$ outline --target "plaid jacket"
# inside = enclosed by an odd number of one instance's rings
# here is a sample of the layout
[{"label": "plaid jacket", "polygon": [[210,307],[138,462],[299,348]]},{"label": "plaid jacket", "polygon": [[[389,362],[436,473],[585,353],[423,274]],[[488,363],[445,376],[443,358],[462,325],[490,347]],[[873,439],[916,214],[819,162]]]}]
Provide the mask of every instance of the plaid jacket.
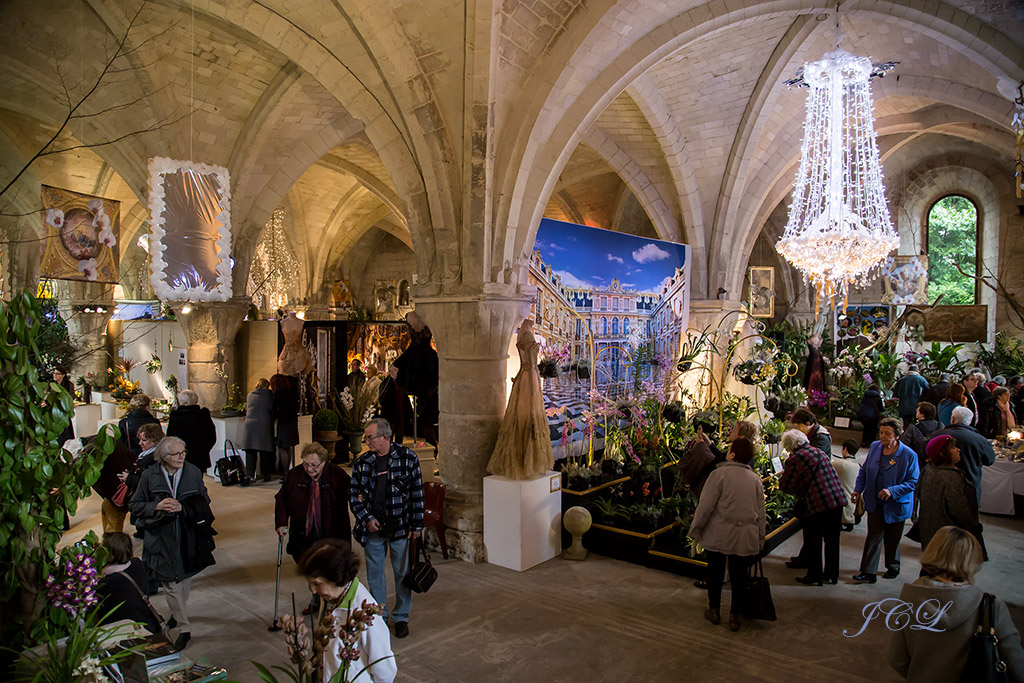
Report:
[{"label": "plaid jacket", "polygon": [[[422,532],[424,513],[424,500],[423,485],[418,457],[410,448],[392,443],[388,456],[388,476],[389,490],[387,500],[388,516],[398,522],[392,538],[403,538],[411,531]],[[349,491],[351,508],[355,519],[353,535],[358,544],[365,545],[369,537],[368,522],[374,518],[371,509],[376,483],[375,463],[378,456],[372,450],[357,457],[353,465],[351,485]]]},{"label": "plaid jacket", "polygon": [[809,444],[801,444],[785,462],[784,469],[779,479],[780,489],[797,497],[795,511],[798,517],[805,517],[829,510],[845,506],[848,500],[839,477],[825,453]]}]

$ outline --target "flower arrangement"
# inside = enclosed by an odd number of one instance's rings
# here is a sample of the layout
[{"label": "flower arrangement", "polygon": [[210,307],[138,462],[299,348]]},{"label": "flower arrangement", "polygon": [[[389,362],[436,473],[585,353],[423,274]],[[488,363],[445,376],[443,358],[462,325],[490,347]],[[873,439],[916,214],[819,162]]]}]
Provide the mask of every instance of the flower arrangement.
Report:
[{"label": "flower arrangement", "polygon": [[540,358],[538,364],[538,371],[542,377],[546,377],[550,378],[558,376],[560,367],[568,366],[571,356],[569,342],[561,345],[556,344],[550,345],[540,344],[539,351]]},{"label": "flower arrangement", "polygon": [[[373,661],[354,678],[350,678],[351,663],[359,659],[361,652],[358,648],[361,635],[384,610],[381,606],[364,600],[359,608],[348,608],[346,619],[338,624],[333,614],[339,600],[323,603],[319,617],[314,620],[312,634],[305,622],[290,615],[283,615],[279,621],[286,639],[290,667],[271,666],[287,676],[285,680],[294,683],[348,683],[359,678],[384,658]],[[339,642],[337,654],[342,666],[328,679],[323,670],[323,659],[326,649],[337,632]],[[278,678],[263,664],[252,662],[260,674],[260,679],[266,683],[279,683]]]},{"label": "flower arrangement", "polygon": [[364,391],[365,385],[354,396],[349,388],[345,387],[341,393],[332,392],[331,402],[333,408],[340,417],[341,430],[351,432],[361,431],[368,420],[372,419],[376,408],[377,398],[372,391]]},{"label": "flower arrangement", "polygon": [[150,360],[145,362],[146,370],[147,374],[154,374],[158,372],[162,367],[162,361],[156,353],[152,353]]},{"label": "flower arrangement", "polygon": [[108,385],[112,398],[116,399],[120,402],[126,402],[132,397],[141,391],[141,384],[137,381],[132,381],[124,375],[118,374],[110,385]]},{"label": "flower arrangement", "polygon": [[99,683],[109,680],[103,670],[130,655],[128,650],[109,651],[107,643],[115,639],[122,629],[101,626],[115,606],[99,604],[96,592],[100,579],[99,567],[106,556],[106,551],[97,541],[96,534],[91,531],[83,541],[62,551],[57,557],[44,583],[47,604],[33,628],[33,632],[43,644],[43,654],[27,651],[21,653],[22,660],[28,671],[26,680],[54,683],[70,681],[77,683]]}]

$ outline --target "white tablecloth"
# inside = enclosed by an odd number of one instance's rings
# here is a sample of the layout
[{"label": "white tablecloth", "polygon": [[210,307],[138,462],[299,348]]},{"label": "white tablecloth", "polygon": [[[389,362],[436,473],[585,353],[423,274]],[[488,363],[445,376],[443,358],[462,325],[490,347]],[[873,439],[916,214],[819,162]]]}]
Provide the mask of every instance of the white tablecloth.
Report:
[{"label": "white tablecloth", "polygon": [[993,465],[982,468],[982,496],[980,510],[985,513],[1010,515],[1014,514],[1014,495],[1024,495],[1024,463],[997,459]]}]

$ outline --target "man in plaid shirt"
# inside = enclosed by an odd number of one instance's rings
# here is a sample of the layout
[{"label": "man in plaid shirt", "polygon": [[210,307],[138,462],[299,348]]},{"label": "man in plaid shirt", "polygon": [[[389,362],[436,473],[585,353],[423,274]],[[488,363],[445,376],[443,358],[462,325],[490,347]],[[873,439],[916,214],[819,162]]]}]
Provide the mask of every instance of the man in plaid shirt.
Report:
[{"label": "man in plaid shirt", "polygon": [[411,449],[391,442],[392,428],[386,419],[378,418],[369,421],[364,429],[363,441],[370,448],[353,462],[350,502],[355,521],[353,536],[364,547],[369,588],[376,602],[384,607],[384,619],[388,620],[385,557],[389,552],[396,586],[396,604],[392,612],[395,636],[402,639],[409,634],[408,621],[413,592],[402,583],[409,567],[409,542],[418,539],[423,528],[424,506],[423,486],[418,457]]}]

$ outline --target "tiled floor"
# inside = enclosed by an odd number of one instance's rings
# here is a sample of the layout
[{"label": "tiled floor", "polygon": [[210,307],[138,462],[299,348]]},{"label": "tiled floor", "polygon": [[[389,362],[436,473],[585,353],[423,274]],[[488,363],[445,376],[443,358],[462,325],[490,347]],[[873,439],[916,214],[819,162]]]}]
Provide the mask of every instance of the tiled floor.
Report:
[{"label": "tiled floor", "polygon": [[[784,567],[782,562],[799,548],[799,534],[782,545],[765,562],[779,614],[778,622],[746,622],[739,633],[731,633],[725,624],[715,627],[701,618],[706,598],[690,579],[596,556],[581,563],[555,559],[521,573],[486,564],[474,565],[435,557],[441,577],[430,593],[414,597],[410,638],[393,641],[399,665],[398,681],[467,683],[508,682],[675,681],[899,681],[885,661],[888,632],[883,624],[871,623],[862,635],[851,639],[842,632],[856,633],[864,622],[861,613],[867,603],[898,595],[902,580],[882,581],[872,586],[851,584],[863,543],[863,526],[842,538],[842,578],[839,586],[803,587],[792,581],[797,573]],[[194,637],[184,654],[226,667],[234,681],[258,681],[252,662],[282,663],[286,657],[282,637],[266,630],[272,619],[277,545],[272,514],[277,482],[246,488],[224,488],[207,477],[217,521],[217,564],[195,578],[189,605]],[[1024,583],[1019,580],[1024,563],[1024,520],[984,517],[991,560],[978,575],[978,584],[1017,606],[1024,603]],[[281,583],[281,610],[290,609],[292,592],[299,607],[309,595],[290,558],[285,554]],[[65,540],[74,541],[90,529],[100,530],[99,503],[95,496],[83,503]],[[903,580],[918,574],[919,547],[905,540]],[[1012,608],[1018,624],[1024,624],[1024,610]],[[153,600],[158,609],[167,609],[162,595]]]}]

